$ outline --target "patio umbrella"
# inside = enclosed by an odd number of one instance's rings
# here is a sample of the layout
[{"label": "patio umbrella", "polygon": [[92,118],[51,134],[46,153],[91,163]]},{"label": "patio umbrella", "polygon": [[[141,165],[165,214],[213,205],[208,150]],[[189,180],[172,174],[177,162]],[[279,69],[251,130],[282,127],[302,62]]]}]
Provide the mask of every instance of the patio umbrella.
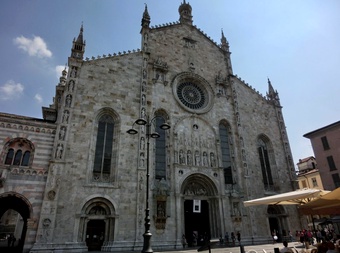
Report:
[{"label": "patio umbrella", "polygon": [[251,200],[245,201],[243,202],[246,207],[250,206],[263,205],[303,205],[307,203],[328,193],[330,192],[318,189],[314,189],[304,188],[305,189],[301,189],[293,191],[275,195],[270,196]]},{"label": "patio umbrella", "polygon": [[299,207],[299,211],[303,214],[309,214],[316,215],[314,214],[323,215],[340,215],[340,187],[324,195],[319,198],[304,205]]}]

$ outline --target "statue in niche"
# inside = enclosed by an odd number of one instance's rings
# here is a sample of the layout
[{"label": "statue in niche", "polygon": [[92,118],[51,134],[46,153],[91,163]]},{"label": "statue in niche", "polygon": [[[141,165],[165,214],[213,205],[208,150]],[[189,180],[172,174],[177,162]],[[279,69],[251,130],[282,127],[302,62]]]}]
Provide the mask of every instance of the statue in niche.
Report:
[{"label": "statue in niche", "polygon": [[60,142],[57,146],[55,157],[55,158],[60,159],[62,158],[63,150],[63,144],[60,144]]},{"label": "statue in niche", "polygon": [[200,166],[200,156],[199,151],[196,151],[195,154],[195,164],[196,166]]},{"label": "statue in niche", "polygon": [[141,118],[144,119],[146,115],[145,108],[142,108],[141,113]]},{"label": "statue in niche", "polygon": [[145,158],[144,153],[141,153],[140,156],[140,167],[144,167]]},{"label": "statue in niche", "polygon": [[185,159],[183,150],[180,150],[179,157],[180,164],[185,164]]},{"label": "statue in niche", "polygon": [[246,161],[246,156],[245,151],[243,148],[241,152],[242,152],[242,160],[245,161]]},{"label": "statue in niche", "polygon": [[163,202],[158,202],[157,205],[157,217],[165,217],[165,202],[161,201]]},{"label": "statue in niche", "polygon": [[70,76],[75,78],[77,75],[77,67],[72,67],[71,70]]},{"label": "statue in niche", "polygon": [[210,155],[210,159],[211,167],[215,167],[216,165],[215,156],[213,152],[211,152]]},{"label": "statue in niche", "polygon": [[69,111],[67,110],[65,110],[62,117],[62,123],[68,123],[69,115]]},{"label": "statue in niche", "polygon": [[208,157],[206,152],[203,152],[203,166],[208,166]]},{"label": "statue in niche", "polygon": [[147,65],[148,59],[146,58],[144,58],[143,65],[145,68]]},{"label": "statue in niche", "polygon": [[147,73],[145,69],[143,71],[143,79],[146,79],[147,75]]},{"label": "statue in niche", "polygon": [[144,107],[146,100],[146,98],[144,93],[142,96],[142,104]]},{"label": "statue in niche", "polygon": [[141,137],[140,145],[140,149],[143,150],[145,149],[145,141],[144,137]]},{"label": "statue in niche", "polygon": [[71,107],[72,100],[72,96],[70,94],[66,96],[65,106],[67,107]]},{"label": "statue in niche", "polygon": [[155,190],[157,195],[160,196],[167,196],[169,195],[169,191],[170,187],[167,182],[163,177],[161,180],[157,180],[155,184]]},{"label": "statue in niche", "polygon": [[241,213],[239,207],[239,203],[237,202],[233,202],[233,214],[236,216],[241,216]]},{"label": "statue in niche", "polygon": [[142,92],[146,92],[146,83],[145,80],[142,84]]},{"label": "statue in niche", "polygon": [[64,140],[66,132],[66,128],[65,127],[61,127],[59,133],[59,140]]},{"label": "statue in niche", "polygon": [[71,92],[75,91],[74,90],[74,82],[72,79],[69,83],[68,87],[68,91]]},{"label": "statue in niche", "polygon": [[192,155],[190,150],[188,150],[187,153],[187,163],[188,165],[192,165]]}]

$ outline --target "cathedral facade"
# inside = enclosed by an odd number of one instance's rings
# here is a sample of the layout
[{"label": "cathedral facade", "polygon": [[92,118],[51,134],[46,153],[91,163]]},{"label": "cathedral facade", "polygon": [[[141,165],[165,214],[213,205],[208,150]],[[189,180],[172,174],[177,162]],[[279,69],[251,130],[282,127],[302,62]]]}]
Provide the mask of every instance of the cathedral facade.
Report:
[{"label": "cathedral facade", "polygon": [[146,6],[142,16],[141,29],[141,49],[84,60],[85,46],[82,26],[77,38],[73,42],[68,64],[68,71],[64,70],[57,85],[53,102],[49,107],[43,107],[43,120],[4,113],[0,113],[0,215],[2,216],[10,209],[19,213],[22,228],[18,233],[23,250],[33,252],[81,252],[89,250],[113,251],[142,250],[146,230],[152,232],[151,243],[153,249],[169,249],[180,248],[182,235],[186,236],[189,246],[199,245],[202,238],[217,238],[221,235],[240,232],[243,244],[268,243],[274,231],[281,239],[291,231],[299,230],[299,218],[295,207],[272,206],[244,207],[242,201],[293,190],[295,177],[293,162],[278,93],[268,80],[268,93],[263,96],[233,73],[228,42],[222,31],[221,43],[217,44],[193,24],[191,5],[184,1],[179,7],[179,21],[158,26],[150,26],[150,16]]}]

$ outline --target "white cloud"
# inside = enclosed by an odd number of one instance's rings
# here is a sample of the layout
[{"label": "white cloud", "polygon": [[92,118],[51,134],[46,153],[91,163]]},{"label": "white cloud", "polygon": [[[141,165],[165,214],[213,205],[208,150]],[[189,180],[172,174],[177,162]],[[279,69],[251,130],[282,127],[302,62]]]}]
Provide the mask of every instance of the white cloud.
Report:
[{"label": "white cloud", "polygon": [[42,103],[43,101],[43,99],[41,95],[40,94],[36,94],[34,98],[35,98],[35,99],[38,103]]},{"label": "white cloud", "polygon": [[46,57],[48,58],[52,56],[52,52],[51,51],[47,49],[47,46],[45,42],[42,38],[38,36],[34,36],[34,38],[32,39],[27,38],[23,36],[21,36],[14,39],[14,43],[21,49],[26,52],[31,56],[36,56],[40,58],[44,58]]},{"label": "white cloud", "polygon": [[24,90],[24,86],[23,85],[19,83],[15,83],[13,80],[9,80],[8,82],[1,86],[0,87],[0,99],[3,100],[11,100],[17,98],[18,98],[22,95]]},{"label": "white cloud", "polygon": [[[57,65],[55,68],[56,74],[58,79],[62,76],[62,72],[65,68],[65,66],[61,65]],[[68,71],[68,67],[66,67],[67,72]]]}]

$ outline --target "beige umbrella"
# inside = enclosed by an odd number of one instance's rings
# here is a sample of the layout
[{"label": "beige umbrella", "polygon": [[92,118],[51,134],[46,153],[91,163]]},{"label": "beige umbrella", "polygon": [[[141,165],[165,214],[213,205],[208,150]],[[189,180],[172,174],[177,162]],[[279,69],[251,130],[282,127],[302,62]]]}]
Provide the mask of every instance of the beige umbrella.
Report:
[{"label": "beige umbrella", "polygon": [[305,189],[300,189],[298,190],[270,196],[251,200],[245,201],[243,202],[246,207],[250,206],[263,205],[303,205],[324,195],[330,192],[328,191],[317,189],[303,188]]},{"label": "beige umbrella", "polygon": [[340,187],[319,198],[304,205],[299,207],[299,211],[303,214],[310,214],[315,215],[313,214],[324,215],[339,215],[340,213]]}]

